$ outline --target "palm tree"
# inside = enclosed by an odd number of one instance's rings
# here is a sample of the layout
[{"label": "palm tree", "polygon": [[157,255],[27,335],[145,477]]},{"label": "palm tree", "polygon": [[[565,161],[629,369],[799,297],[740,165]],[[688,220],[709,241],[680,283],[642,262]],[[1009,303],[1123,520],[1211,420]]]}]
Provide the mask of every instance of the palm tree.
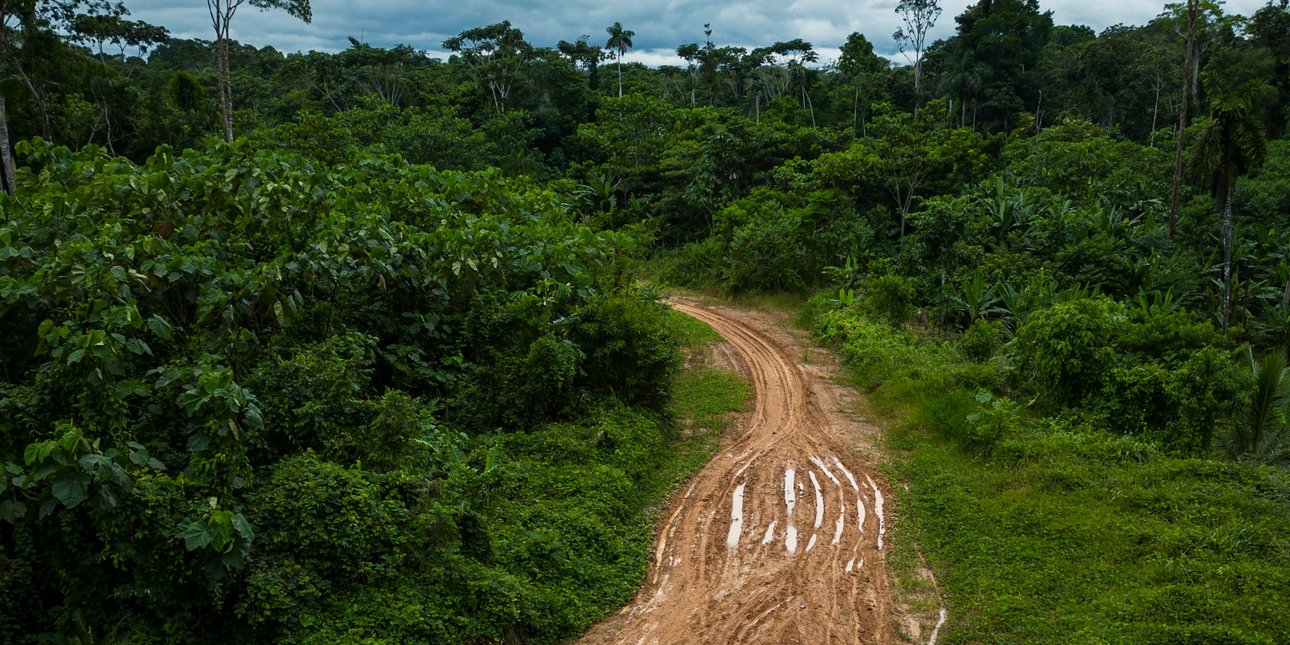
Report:
[{"label": "palm tree", "polygon": [[616,54],[618,77],[618,96],[622,97],[621,58],[629,48],[633,46],[632,38],[635,34],[634,31],[624,29],[620,22],[616,22],[606,30],[609,36],[604,48],[611,50],[616,50]]},{"label": "palm tree", "polygon": [[1261,163],[1266,148],[1261,105],[1272,89],[1262,80],[1249,81],[1235,88],[1209,88],[1222,84],[1222,79],[1207,75],[1205,85],[1210,91],[1210,115],[1204,123],[1195,148],[1193,165],[1201,174],[1212,178],[1215,202],[1222,212],[1223,273],[1223,296],[1222,327],[1225,332],[1230,325],[1233,226],[1232,195],[1237,178]]},{"label": "palm tree", "polygon": [[1290,412],[1290,372],[1284,352],[1276,351],[1259,360],[1254,358],[1252,351],[1247,346],[1247,359],[1254,382],[1254,392],[1244,419],[1237,422],[1225,438],[1223,446],[1231,455],[1252,458],[1265,463],[1276,464],[1290,460],[1290,454],[1285,445],[1290,427],[1287,423]]}]

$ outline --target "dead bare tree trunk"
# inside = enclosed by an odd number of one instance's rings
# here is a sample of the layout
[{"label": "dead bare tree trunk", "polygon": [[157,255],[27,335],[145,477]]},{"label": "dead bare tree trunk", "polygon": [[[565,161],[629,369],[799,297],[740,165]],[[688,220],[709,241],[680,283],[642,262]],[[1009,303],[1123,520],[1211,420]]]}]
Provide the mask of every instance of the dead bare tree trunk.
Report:
[{"label": "dead bare tree trunk", "polygon": [[18,77],[24,84],[31,94],[41,118],[41,124],[42,136],[47,140],[52,140],[52,125],[46,96],[25,71],[20,62],[15,61],[13,67]]},{"label": "dead bare tree trunk", "polygon": [[234,139],[233,128],[233,110],[231,80],[231,69],[229,49],[231,21],[237,10],[246,0],[207,0],[208,11],[215,34],[215,41],[218,75],[218,94],[221,108],[225,139],[230,142]]}]

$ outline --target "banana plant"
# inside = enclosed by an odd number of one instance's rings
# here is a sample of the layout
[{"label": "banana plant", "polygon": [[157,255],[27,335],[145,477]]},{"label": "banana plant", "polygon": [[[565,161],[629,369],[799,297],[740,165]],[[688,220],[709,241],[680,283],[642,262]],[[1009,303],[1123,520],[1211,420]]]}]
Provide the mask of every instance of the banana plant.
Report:
[{"label": "banana plant", "polygon": [[970,325],[977,320],[999,315],[1008,312],[1000,306],[1000,301],[998,293],[994,286],[987,283],[983,271],[978,269],[965,279],[962,284],[959,293],[953,297],[952,301],[959,313],[967,317],[967,324]]},{"label": "banana plant", "polygon": [[1143,288],[1134,298],[1134,302],[1144,314],[1165,315],[1174,313],[1181,308],[1182,303],[1174,298],[1172,288],[1168,289],[1162,293],[1157,290],[1151,290]]}]

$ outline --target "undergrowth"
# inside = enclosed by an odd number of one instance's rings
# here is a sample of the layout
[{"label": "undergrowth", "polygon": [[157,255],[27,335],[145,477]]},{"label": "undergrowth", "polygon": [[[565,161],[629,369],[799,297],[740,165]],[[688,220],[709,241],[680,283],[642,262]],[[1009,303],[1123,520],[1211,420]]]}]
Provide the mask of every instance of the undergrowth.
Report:
[{"label": "undergrowth", "polygon": [[[870,407],[884,422],[887,447],[893,456],[888,473],[909,486],[895,486],[902,520],[897,530],[918,543],[937,576],[950,612],[943,643],[1276,643],[1290,634],[1290,544],[1290,481],[1284,470],[1225,459],[1209,454],[1193,455],[1167,449],[1150,438],[1121,432],[1071,410],[1039,412],[1028,398],[1011,401],[1005,377],[1010,368],[1004,356],[976,363],[948,336],[898,329],[854,309],[821,313],[813,319],[817,337],[840,348],[857,386],[868,393]],[[899,578],[912,580],[918,557],[908,551],[892,560]]]}]

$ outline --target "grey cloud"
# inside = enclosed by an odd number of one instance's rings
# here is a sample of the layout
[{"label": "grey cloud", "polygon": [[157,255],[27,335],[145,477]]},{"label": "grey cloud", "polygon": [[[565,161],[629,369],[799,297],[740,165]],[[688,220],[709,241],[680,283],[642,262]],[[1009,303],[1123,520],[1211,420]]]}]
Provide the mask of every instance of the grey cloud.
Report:
[{"label": "grey cloud", "polygon": [[[866,35],[881,55],[900,58],[891,35],[899,26],[895,0],[840,2],[833,0],[754,0],[738,2],[711,0],[638,0],[614,3],[589,0],[497,0],[344,2],[340,0],[313,0],[313,24],[305,24],[281,12],[263,12],[245,5],[233,22],[234,38],[259,46],[270,45],[282,51],[311,50],[337,51],[348,47],[347,37],[359,38],[375,46],[409,45],[418,49],[438,51],[443,40],[469,28],[506,20],[525,32],[527,40],[542,47],[588,35],[593,43],[604,44],[606,27],[616,21],[635,31],[634,50],[627,58],[657,65],[680,44],[704,41],[703,23],[711,23],[714,44],[754,47],[799,37],[810,41],[823,52],[834,52],[854,30]],[[1053,10],[1057,24],[1086,24],[1098,30],[1114,24],[1143,24],[1163,11],[1163,3],[1152,0],[1052,0],[1041,7]],[[135,17],[167,27],[175,36],[210,39],[212,35],[205,4],[194,0],[126,0]],[[942,4],[944,11],[931,33],[931,40],[952,36],[955,17],[969,5],[966,1]],[[1248,15],[1262,6],[1262,0],[1229,0],[1225,11]]]}]

